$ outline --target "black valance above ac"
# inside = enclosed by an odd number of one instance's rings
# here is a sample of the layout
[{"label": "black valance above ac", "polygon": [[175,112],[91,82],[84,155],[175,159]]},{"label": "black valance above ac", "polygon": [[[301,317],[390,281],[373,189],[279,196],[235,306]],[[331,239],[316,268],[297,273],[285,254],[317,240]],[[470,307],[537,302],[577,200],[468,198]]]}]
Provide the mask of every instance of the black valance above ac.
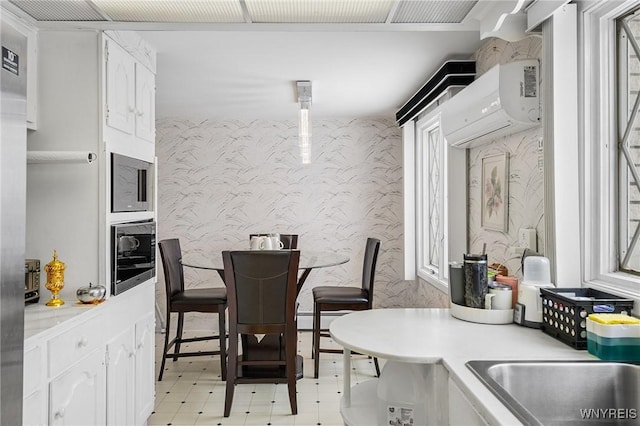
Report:
[{"label": "black valance above ac", "polygon": [[396,120],[400,126],[414,118],[450,87],[463,87],[468,85],[475,80],[476,69],[476,65],[475,61],[471,61],[451,60],[444,63],[422,87],[400,108],[396,114]]}]

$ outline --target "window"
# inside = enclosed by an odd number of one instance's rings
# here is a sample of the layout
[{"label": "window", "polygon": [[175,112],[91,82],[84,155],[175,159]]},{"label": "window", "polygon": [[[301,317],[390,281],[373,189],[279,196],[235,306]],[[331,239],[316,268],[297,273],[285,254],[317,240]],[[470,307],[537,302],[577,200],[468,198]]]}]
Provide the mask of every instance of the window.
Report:
[{"label": "window", "polygon": [[419,120],[416,125],[416,180],[417,222],[416,226],[417,238],[417,268],[419,276],[437,287],[445,288],[447,257],[447,248],[446,232],[447,226],[445,198],[446,187],[446,157],[447,147],[441,132],[440,123],[440,115],[436,113]]},{"label": "window", "polygon": [[599,2],[582,5],[580,12],[581,80],[582,89],[579,101],[581,106],[580,137],[583,147],[581,154],[583,167],[581,172],[582,184],[583,262],[584,281],[589,286],[640,299],[640,119],[638,115],[640,104],[640,9],[637,1]]},{"label": "window", "polygon": [[618,63],[617,83],[618,109],[618,135],[617,139],[618,159],[618,190],[619,194],[618,205],[619,238],[618,255],[619,270],[640,275],[640,118],[638,114],[640,107],[640,48],[637,44],[640,40],[640,7],[616,20]]}]

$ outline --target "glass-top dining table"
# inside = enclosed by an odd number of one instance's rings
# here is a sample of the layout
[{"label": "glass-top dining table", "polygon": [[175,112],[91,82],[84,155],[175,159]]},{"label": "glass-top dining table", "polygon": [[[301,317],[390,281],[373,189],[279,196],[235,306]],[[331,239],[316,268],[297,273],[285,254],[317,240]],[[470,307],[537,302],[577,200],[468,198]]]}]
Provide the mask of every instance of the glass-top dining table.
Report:
[{"label": "glass-top dining table", "polygon": [[[298,279],[297,290],[299,294],[310,272],[315,269],[337,266],[348,262],[351,259],[345,255],[329,251],[300,250],[299,268],[302,272]],[[215,255],[210,256],[203,260],[201,256],[197,257],[188,253],[183,254],[182,265],[186,267],[209,270],[215,270],[219,275],[224,282],[224,267],[221,252]]]},{"label": "glass-top dining table", "polygon": [[[297,294],[299,294],[307,278],[312,270],[340,265],[348,262],[350,258],[345,255],[328,251],[322,251],[300,250],[299,270],[303,272],[298,276],[297,289]],[[242,348],[243,356],[247,359],[282,359],[284,347],[282,341],[275,335],[264,336],[260,339],[252,335],[242,335]],[[215,270],[224,282],[224,266],[221,252],[203,259],[201,255],[190,254],[186,252],[183,256],[182,263],[184,267],[207,270]],[[283,375],[283,367],[274,368],[260,367],[250,367],[244,366],[241,371],[240,375],[247,376],[272,377]],[[302,378],[302,357],[298,355],[296,359],[297,379]]]}]

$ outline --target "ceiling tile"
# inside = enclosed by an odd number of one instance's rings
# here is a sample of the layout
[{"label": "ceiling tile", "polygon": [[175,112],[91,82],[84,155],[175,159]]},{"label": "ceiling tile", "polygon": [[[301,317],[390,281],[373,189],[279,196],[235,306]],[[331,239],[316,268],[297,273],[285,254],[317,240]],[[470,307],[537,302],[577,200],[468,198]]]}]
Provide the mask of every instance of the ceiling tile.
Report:
[{"label": "ceiling tile", "polygon": [[159,0],[155,1],[143,0],[93,0],[93,3],[114,21],[137,22],[179,22],[184,23],[188,22],[197,23],[243,23],[244,19],[240,2],[236,0],[221,0],[211,1],[193,0],[173,1]]},{"label": "ceiling tile", "polygon": [[390,10],[395,2],[391,0],[346,0],[342,1],[324,0],[246,0],[246,5],[253,23],[384,23]]},{"label": "ceiling tile", "polygon": [[393,23],[460,23],[474,7],[478,1],[465,0],[451,1],[401,1],[392,20]]},{"label": "ceiling tile", "polygon": [[104,18],[97,12],[84,0],[10,0],[10,2],[18,7],[35,19],[39,21],[104,21]]}]

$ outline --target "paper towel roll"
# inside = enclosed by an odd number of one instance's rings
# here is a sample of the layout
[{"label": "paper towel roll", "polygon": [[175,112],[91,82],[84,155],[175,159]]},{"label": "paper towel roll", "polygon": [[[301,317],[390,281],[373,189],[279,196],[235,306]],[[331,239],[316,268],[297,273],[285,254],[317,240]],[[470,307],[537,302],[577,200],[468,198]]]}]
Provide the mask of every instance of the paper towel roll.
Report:
[{"label": "paper towel roll", "polygon": [[32,164],[49,163],[53,162],[70,163],[93,163],[97,158],[97,154],[93,152],[83,151],[27,151],[27,163]]}]

